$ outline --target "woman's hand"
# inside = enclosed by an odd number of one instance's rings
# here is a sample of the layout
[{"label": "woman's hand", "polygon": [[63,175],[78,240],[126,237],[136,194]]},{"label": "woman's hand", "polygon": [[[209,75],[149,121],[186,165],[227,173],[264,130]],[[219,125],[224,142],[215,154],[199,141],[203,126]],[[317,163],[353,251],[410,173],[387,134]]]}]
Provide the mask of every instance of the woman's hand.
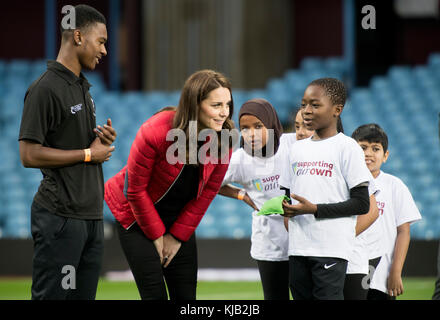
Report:
[{"label": "woman's hand", "polygon": [[157,239],[153,241],[154,246],[155,246],[160,258],[160,263],[163,264],[163,253],[164,241],[164,237],[162,236]]},{"label": "woman's hand", "polygon": [[317,205],[314,204],[310,202],[306,199],[297,195],[291,194],[292,199],[294,199],[300,202],[294,205],[289,204],[288,202],[284,200],[282,205],[283,205],[284,216],[287,217],[294,217],[298,215],[309,214],[314,214],[317,210]]},{"label": "woman's hand", "polygon": [[181,242],[175,238],[170,234],[165,234],[163,237],[163,265],[165,269],[170,263],[180,249],[181,245]]}]

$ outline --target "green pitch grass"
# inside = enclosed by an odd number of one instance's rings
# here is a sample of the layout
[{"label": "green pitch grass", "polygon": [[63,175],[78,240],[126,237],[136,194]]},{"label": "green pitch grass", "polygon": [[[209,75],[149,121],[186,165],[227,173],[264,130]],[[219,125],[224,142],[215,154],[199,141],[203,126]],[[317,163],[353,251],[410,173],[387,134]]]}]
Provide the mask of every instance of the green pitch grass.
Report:
[{"label": "green pitch grass", "polygon": [[[207,282],[201,281],[198,283],[197,300],[262,300],[263,296],[260,282]],[[102,279],[99,283],[96,300],[139,300],[140,298],[134,282],[112,282]],[[434,290],[435,278],[404,278],[404,285],[405,293],[398,298],[400,300],[430,300]],[[0,300],[26,300],[30,299],[31,279],[18,279],[4,278],[0,280]]]}]

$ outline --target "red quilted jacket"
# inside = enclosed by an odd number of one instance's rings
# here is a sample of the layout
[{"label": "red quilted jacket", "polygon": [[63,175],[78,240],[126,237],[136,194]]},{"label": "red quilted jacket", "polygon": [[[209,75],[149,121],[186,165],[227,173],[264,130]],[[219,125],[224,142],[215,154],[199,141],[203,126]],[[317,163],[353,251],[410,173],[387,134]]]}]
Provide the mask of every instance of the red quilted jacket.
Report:
[{"label": "red quilted jacket", "polygon": [[[105,187],[105,200],[116,219],[127,230],[134,222],[138,224],[148,238],[154,240],[165,234],[166,228],[154,206],[170,189],[182,170],[184,165],[180,163],[172,165],[167,162],[166,151],[174,142],[165,140],[167,133],[171,129],[175,111],[164,111],[152,117],[143,124],[138,132],[131,149],[127,164],[120,172],[106,182]],[[206,163],[200,166],[199,184],[197,198],[192,200],[186,205],[169,231],[173,236],[182,241],[187,241],[194,232],[212,201],[218,192],[229,165],[229,161],[222,165],[218,160],[219,164]],[[231,149],[228,155],[230,160],[232,151]],[[124,188],[125,184],[127,189],[124,196]],[[127,177],[127,185],[124,183]]]}]

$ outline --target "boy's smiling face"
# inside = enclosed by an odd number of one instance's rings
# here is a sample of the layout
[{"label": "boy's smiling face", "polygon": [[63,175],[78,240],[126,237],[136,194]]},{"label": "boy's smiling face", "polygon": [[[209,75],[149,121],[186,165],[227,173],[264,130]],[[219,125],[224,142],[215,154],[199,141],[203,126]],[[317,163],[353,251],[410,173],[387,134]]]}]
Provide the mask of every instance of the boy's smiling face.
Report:
[{"label": "boy's smiling face", "polygon": [[375,179],[379,175],[382,164],[387,161],[389,155],[389,151],[384,152],[382,144],[378,142],[358,141],[358,143],[364,151],[366,164]]}]

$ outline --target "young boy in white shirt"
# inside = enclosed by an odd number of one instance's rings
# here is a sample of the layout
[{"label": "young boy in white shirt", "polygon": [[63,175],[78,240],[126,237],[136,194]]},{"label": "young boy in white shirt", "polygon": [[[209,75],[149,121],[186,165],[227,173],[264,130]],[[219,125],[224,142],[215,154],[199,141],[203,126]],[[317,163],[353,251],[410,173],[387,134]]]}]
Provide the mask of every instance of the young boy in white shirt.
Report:
[{"label": "young boy in white shirt", "polygon": [[376,186],[373,179],[369,183],[370,205],[370,209],[367,214],[358,216],[356,226],[356,236],[354,246],[349,258],[348,263],[344,287],[344,300],[367,300],[369,289],[369,284],[371,276],[371,270],[377,266],[377,264],[370,260],[370,251],[372,239],[368,232],[373,224],[379,216],[379,212],[375,197],[380,191]]},{"label": "young boy in white shirt", "polygon": [[386,162],[389,156],[387,135],[378,124],[368,124],[358,127],[351,136],[359,143],[365,154],[365,161],[374,179],[374,183],[380,191],[376,197],[379,210],[379,217],[370,228],[364,232],[367,239],[367,244],[369,251],[370,259],[380,257],[377,267],[371,276],[371,281],[368,296],[368,300],[385,300],[394,299],[403,293],[403,285],[401,275],[410,241],[410,225],[414,222],[421,219],[421,215],[408,188],[399,178],[381,171],[382,164]]},{"label": "young boy in white shirt", "polygon": [[291,217],[289,221],[289,252],[290,286],[293,298],[297,300],[325,299],[330,300],[343,299],[343,291],[348,258],[352,250],[355,236],[356,215],[366,214],[369,210],[368,182],[373,179],[365,163],[363,153],[356,141],[337,131],[338,120],[346,101],[346,89],[341,81],[331,78],[316,79],[307,87],[301,104],[304,121],[307,127],[315,132],[311,138],[296,142],[286,154],[283,161],[284,170],[280,177],[280,185],[291,190],[294,204],[283,203],[284,214]]}]

